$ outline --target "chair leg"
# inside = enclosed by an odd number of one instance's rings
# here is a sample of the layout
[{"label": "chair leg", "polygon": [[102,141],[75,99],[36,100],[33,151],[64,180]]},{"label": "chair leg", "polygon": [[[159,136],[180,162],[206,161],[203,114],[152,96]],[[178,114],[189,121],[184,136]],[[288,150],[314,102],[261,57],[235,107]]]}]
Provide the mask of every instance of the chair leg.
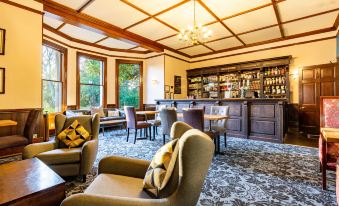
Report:
[{"label": "chair leg", "polygon": [[224,136],[224,146],[226,149],[227,145],[227,136],[225,131]]},{"label": "chair leg", "polygon": [[[135,129],[134,143],[135,144],[136,143],[137,135],[137,129]],[[140,131],[142,130],[141,128]]]},{"label": "chair leg", "polygon": [[85,176],[84,174],[82,178],[83,182],[84,183],[85,183],[87,178],[86,174]]},{"label": "chair leg", "polygon": [[163,146],[165,143],[165,136],[167,135],[163,134]]},{"label": "chair leg", "polygon": [[105,134],[104,127],[102,127],[103,136],[105,136]]},{"label": "chair leg", "polygon": [[140,129],[140,138],[142,138],[142,129]]},{"label": "chair leg", "polygon": [[130,130],[128,127],[127,130],[127,140],[126,140],[128,143]]},{"label": "chair leg", "polygon": [[159,127],[155,126],[156,135],[158,135],[158,128]]},{"label": "chair leg", "polygon": [[327,189],[327,184],[326,171],[326,167],[324,167],[325,163],[322,168],[322,189],[325,190]]}]

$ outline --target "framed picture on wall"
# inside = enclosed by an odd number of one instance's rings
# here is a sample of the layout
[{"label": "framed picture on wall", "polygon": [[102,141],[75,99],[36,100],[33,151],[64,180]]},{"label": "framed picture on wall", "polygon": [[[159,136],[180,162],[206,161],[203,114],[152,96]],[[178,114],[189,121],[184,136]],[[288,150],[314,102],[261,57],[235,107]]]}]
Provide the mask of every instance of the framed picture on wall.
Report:
[{"label": "framed picture on wall", "polygon": [[0,68],[0,94],[4,94],[5,92],[5,68]]},{"label": "framed picture on wall", "polygon": [[174,78],[174,94],[181,94],[181,76],[179,76],[175,75]]},{"label": "framed picture on wall", "polygon": [[5,29],[1,29],[0,27],[0,55],[4,55],[5,53],[5,34],[6,30]]}]

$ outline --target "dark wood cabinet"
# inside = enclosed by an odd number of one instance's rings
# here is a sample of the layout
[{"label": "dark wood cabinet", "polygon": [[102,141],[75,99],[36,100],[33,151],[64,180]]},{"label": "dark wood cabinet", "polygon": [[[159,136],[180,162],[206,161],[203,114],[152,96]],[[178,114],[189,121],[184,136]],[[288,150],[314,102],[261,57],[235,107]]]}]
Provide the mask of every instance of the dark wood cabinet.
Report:
[{"label": "dark wood cabinet", "polygon": [[338,95],[339,89],[339,70],[338,63],[333,63],[329,64],[325,64],[304,67],[299,70],[299,129],[309,134],[318,134],[320,125],[319,120],[320,96],[334,96]]}]

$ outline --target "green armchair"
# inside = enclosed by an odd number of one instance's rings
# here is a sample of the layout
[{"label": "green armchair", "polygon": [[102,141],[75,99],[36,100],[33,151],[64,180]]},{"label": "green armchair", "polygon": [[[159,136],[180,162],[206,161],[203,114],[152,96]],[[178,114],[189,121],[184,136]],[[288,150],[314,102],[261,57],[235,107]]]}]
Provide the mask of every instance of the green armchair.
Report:
[{"label": "green armchair", "polygon": [[115,156],[105,157],[99,162],[98,175],[95,179],[85,191],[84,193],[72,195],[64,200],[61,205],[64,206],[88,206],[92,205],[101,206],[112,206],[114,205],[125,206],[175,205],[184,205],[188,206],[195,205],[198,201],[205,177],[212,160],[214,151],[214,143],[207,135],[197,129],[193,129],[183,122],[177,122],[172,125],[173,135],[177,135],[182,134],[179,140],[179,153],[172,176],[166,186],[159,194],[160,198],[155,198],[143,190],[143,179],[150,163],[149,161]]},{"label": "green armchair", "polygon": [[56,135],[57,135],[66,128],[73,123],[74,120],[78,120],[79,123],[89,132],[92,137],[90,141],[85,142],[81,147],[75,148],[68,148],[64,143],[60,141],[56,138],[53,141],[33,144],[26,146],[23,153],[23,159],[26,159],[36,157],[38,158],[46,164],[53,170],[61,176],[75,176],[79,175],[83,176],[83,181],[86,182],[86,176],[91,170],[93,166],[97,154],[98,146],[99,124],[99,116],[96,114],[93,116],[88,115],[71,117],[67,117],[61,114],[57,114],[55,118],[55,123]]}]

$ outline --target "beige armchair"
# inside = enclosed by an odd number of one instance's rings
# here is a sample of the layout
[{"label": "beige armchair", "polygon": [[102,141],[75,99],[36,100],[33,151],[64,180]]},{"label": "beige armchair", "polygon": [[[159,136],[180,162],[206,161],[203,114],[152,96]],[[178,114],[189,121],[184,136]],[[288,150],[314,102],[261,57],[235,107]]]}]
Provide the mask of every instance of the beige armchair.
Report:
[{"label": "beige armchair", "polygon": [[82,147],[74,148],[68,148],[64,143],[60,141],[56,138],[53,141],[33,144],[26,146],[23,153],[23,159],[26,159],[36,157],[38,158],[46,164],[53,170],[61,176],[73,176],[82,175],[84,183],[86,180],[86,175],[90,172],[92,168],[97,155],[98,145],[99,123],[99,116],[96,114],[93,116],[88,115],[72,117],[67,117],[61,114],[57,114],[55,118],[55,122],[56,136],[67,127],[72,124],[74,120],[78,120],[81,125],[89,132],[92,137],[90,141],[85,142]]},{"label": "beige armchair", "polygon": [[143,190],[143,179],[150,163],[149,161],[112,156],[104,158],[100,161],[98,175],[95,179],[83,194],[76,194],[67,198],[62,202],[61,206],[111,206],[115,205],[126,206],[175,205],[183,205],[187,206],[196,205],[199,198],[204,180],[213,157],[214,149],[214,144],[210,138],[205,134],[197,129],[193,129],[183,122],[177,122],[173,124],[172,133],[176,135],[183,133],[179,141],[179,153],[173,173],[168,183],[165,187],[159,194],[160,198],[154,198]]}]

